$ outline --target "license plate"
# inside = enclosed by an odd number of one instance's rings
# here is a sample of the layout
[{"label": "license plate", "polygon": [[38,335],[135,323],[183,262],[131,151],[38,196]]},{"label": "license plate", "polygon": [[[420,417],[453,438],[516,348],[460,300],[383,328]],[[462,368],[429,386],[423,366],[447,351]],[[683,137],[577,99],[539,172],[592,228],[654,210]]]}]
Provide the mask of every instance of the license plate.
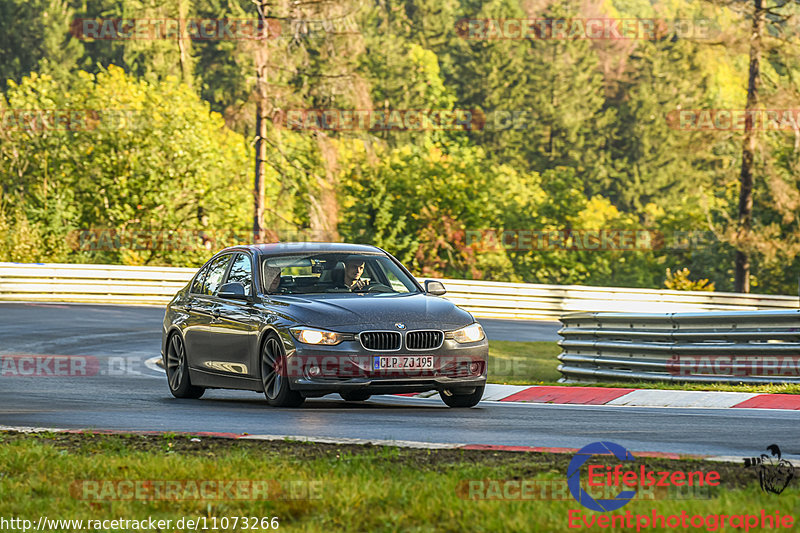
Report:
[{"label": "license plate", "polygon": [[426,356],[374,356],[373,368],[376,370],[389,369],[432,369],[434,364],[432,355]]}]

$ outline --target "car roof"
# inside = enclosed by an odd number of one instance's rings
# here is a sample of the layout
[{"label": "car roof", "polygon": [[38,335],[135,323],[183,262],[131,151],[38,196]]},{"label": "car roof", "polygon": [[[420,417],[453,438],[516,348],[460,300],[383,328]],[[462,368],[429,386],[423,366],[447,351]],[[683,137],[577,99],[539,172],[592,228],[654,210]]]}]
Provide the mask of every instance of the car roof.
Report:
[{"label": "car roof", "polygon": [[375,253],[386,254],[383,250],[374,246],[357,244],[343,243],[313,242],[277,242],[272,243],[240,245],[227,248],[221,251],[223,252],[246,249],[261,255],[277,255],[297,253],[317,253],[328,252],[351,253]]}]

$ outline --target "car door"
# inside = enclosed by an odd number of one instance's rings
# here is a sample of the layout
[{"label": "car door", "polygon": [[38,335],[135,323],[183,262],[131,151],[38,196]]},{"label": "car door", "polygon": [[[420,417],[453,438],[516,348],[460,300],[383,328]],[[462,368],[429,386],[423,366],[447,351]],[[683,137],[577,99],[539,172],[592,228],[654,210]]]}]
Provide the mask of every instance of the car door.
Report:
[{"label": "car door", "polygon": [[206,275],[197,293],[193,293],[188,305],[191,324],[184,329],[184,338],[190,366],[204,370],[208,370],[207,361],[215,359],[215,323],[218,322],[219,308],[218,298],[214,297],[226,273],[233,254],[228,253],[217,257],[208,264]]},{"label": "car door", "polygon": [[[254,306],[251,300],[243,300],[218,298],[219,316],[213,328],[218,333],[215,337],[213,347],[218,357],[217,370],[227,373],[254,378],[258,378],[258,370],[255,365],[260,312]],[[234,258],[224,283],[238,282],[244,286],[246,295],[252,297],[255,292],[253,280],[253,262],[249,253],[239,252]]]},{"label": "car door", "polygon": [[205,294],[205,283],[211,266],[214,260],[208,262],[203,266],[195,277],[186,296],[183,300],[181,308],[177,310],[183,313],[184,317],[182,328],[186,350],[188,355],[188,363],[190,367],[196,367],[197,365],[195,358],[198,343],[195,339],[201,328],[205,327],[208,321],[207,316],[203,313],[199,312],[201,308],[198,298]]}]

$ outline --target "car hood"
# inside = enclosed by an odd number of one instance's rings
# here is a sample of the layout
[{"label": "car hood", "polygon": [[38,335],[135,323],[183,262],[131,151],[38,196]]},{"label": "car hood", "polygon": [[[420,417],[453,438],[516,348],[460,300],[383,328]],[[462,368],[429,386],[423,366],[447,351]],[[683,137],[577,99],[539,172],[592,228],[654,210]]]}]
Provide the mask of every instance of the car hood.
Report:
[{"label": "car hood", "polygon": [[[428,328],[441,329],[454,329],[468,325],[474,321],[469,313],[459,308],[446,299],[422,294],[381,294],[377,295],[363,294],[333,294],[318,294],[312,297],[300,295],[270,297],[272,306],[280,307],[278,312],[299,324],[323,328],[334,328],[342,332],[357,332],[367,329],[397,329],[394,323],[403,322],[408,330]],[[269,307],[271,302],[264,302]]]}]

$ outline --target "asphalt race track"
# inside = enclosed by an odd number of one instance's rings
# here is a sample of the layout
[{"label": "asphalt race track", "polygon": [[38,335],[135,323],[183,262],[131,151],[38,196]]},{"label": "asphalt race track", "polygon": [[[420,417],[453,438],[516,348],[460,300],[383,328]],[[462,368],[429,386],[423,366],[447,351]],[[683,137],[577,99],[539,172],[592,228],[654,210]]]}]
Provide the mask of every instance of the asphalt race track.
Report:
[{"label": "asphalt race track", "polygon": [[[96,357],[97,373],[88,377],[19,376],[0,371],[0,425],[135,430],[204,431],[320,437],[579,448],[593,441],[606,440],[617,442],[630,450],[721,455],[758,456],[769,444],[778,443],[785,456],[800,456],[800,411],[729,409],[687,409],[544,405],[485,402],[472,409],[450,410],[436,397],[424,400],[380,395],[363,404],[347,403],[335,396],[308,400],[301,409],[270,409],[261,394],[233,391],[208,391],[202,400],[176,400],[170,395],[163,372],[145,365],[145,361],[159,354],[160,331],[163,309],[148,307],[100,306],[57,304],[1,304],[0,309],[0,354],[83,355]],[[489,338],[512,340],[552,340],[558,324],[484,320]]]},{"label": "asphalt race track", "polygon": [[521,342],[540,341],[558,341],[561,337],[557,333],[561,326],[560,322],[512,320],[488,319],[479,319],[487,335],[490,340],[513,341]]}]

